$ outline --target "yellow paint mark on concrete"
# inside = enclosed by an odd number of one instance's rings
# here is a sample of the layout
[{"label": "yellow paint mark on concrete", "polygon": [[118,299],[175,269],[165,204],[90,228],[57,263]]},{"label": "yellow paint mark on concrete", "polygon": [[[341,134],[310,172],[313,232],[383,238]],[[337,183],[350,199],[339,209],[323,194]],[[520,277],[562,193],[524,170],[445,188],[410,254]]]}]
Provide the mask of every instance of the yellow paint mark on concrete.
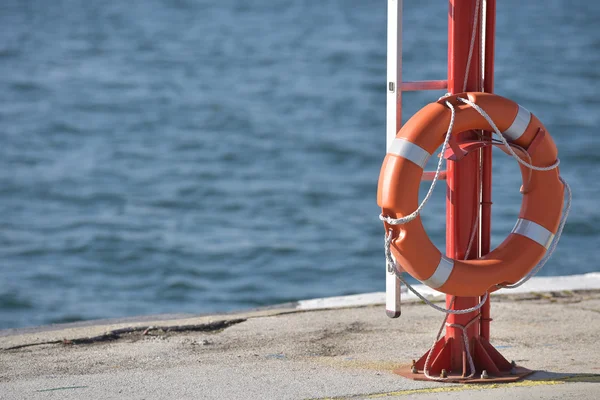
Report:
[{"label": "yellow paint mark on concrete", "polygon": [[430,388],[415,389],[392,392],[367,395],[366,398],[380,398],[394,396],[399,396],[417,394],[422,394],[441,393],[474,390],[481,390],[512,387],[527,387],[547,385],[553,385],[562,384],[565,382],[556,380],[547,381],[543,381],[525,381],[497,384],[468,384],[457,386],[449,386]]},{"label": "yellow paint mark on concrete", "polygon": [[448,386],[429,388],[412,389],[397,391],[364,395],[356,396],[349,396],[329,398],[323,398],[318,400],[348,400],[357,397],[372,399],[382,398],[394,396],[401,396],[419,394],[443,393],[456,392],[471,390],[481,390],[498,388],[538,386],[562,384],[566,382],[555,380],[550,381],[527,381],[498,384],[469,384],[452,386]]},{"label": "yellow paint mark on concrete", "polygon": [[448,386],[429,388],[413,389],[390,392],[361,395],[318,399],[321,400],[347,400],[358,397],[363,398],[374,399],[395,396],[400,396],[420,394],[442,393],[466,391],[471,390],[484,390],[500,388],[523,387],[531,387],[553,385],[558,385],[573,382],[600,382],[600,374],[587,374],[585,375],[577,375],[569,376],[547,380],[525,380],[516,382],[489,384],[469,384]]}]

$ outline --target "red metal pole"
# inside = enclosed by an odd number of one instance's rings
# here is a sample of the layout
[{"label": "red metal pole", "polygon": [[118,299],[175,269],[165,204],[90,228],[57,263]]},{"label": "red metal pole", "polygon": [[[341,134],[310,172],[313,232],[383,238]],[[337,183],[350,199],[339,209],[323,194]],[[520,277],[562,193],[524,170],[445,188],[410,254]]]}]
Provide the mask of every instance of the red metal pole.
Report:
[{"label": "red metal pole", "polygon": [[[428,380],[424,373],[428,356],[431,362],[427,365],[430,374],[446,377],[448,382],[494,381],[499,382],[514,381],[533,372],[507,361],[489,342],[490,304],[489,299],[481,309],[467,314],[448,315],[448,325],[446,329],[446,335],[436,343],[432,349],[408,367],[399,368],[394,372],[412,379]],[[490,252],[490,246],[492,155],[490,146],[485,146],[479,150],[470,152],[458,161],[448,160],[446,176],[447,186],[446,215],[446,255],[454,259],[477,258]],[[470,62],[469,51],[478,0],[449,0],[448,57],[448,91],[452,94],[468,91],[478,91],[493,92],[494,74],[494,45],[496,0],[481,0],[480,5],[484,10],[478,10],[479,19]],[[454,297],[449,295],[445,298],[447,307],[455,310],[473,307],[481,301],[481,297]],[[480,135],[490,135],[490,132],[476,131],[453,133],[458,142],[469,140],[478,140]],[[474,363],[475,371],[471,371],[464,344],[462,327],[466,327],[468,348]],[[466,254],[472,236],[474,240],[470,252]],[[430,174],[424,172],[423,179],[431,179]],[[470,70],[465,86],[465,70]]]},{"label": "red metal pole", "polygon": [[[458,162],[447,160],[447,186],[446,217],[447,230],[446,239],[446,255],[455,259],[464,259],[467,248],[474,228],[479,230],[475,223],[479,211],[480,191],[479,173],[480,163],[480,152],[472,152]],[[479,32],[477,32],[470,65],[467,65],[476,6],[476,0],[449,0],[448,49],[448,90],[452,94],[468,91],[479,91],[481,82],[480,75],[480,59]],[[446,331],[446,341],[451,347],[450,369],[455,372],[464,371],[466,357],[462,337],[463,333],[461,329],[448,327]],[[475,306],[479,301],[479,297],[456,297],[451,305],[452,296],[447,295],[446,306],[453,309],[463,309]],[[457,315],[449,314],[448,323],[465,326],[474,319],[478,319],[479,311],[466,314]],[[472,323],[467,330],[472,355],[474,351],[473,340],[479,337],[480,331],[478,323]],[[468,259],[477,258],[479,253],[479,241],[474,240]],[[457,139],[476,139],[475,132],[464,132]],[[466,68],[470,68],[465,88],[464,81]]]},{"label": "red metal pole", "polygon": [[[489,145],[482,150],[482,155],[483,159],[481,208],[481,256],[490,252],[491,219],[492,193],[492,149]],[[495,28],[496,0],[487,0],[485,12],[485,53],[484,92],[493,93],[494,87],[494,66],[495,44]],[[480,335],[488,341],[490,340],[490,301],[489,298],[481,310],[481,318]],[[486,134],[491,137],[491,132]]]}]

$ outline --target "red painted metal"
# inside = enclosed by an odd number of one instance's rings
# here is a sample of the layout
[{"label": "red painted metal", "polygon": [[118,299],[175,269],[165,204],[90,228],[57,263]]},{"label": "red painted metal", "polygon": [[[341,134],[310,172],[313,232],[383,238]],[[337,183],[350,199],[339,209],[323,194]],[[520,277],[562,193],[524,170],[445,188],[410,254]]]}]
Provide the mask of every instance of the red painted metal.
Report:
[{"label": "red painted metal", "polygon": [[[482,256],[490,252],[491,216],[492,196],[491,192],[492,182],[492,150],[490,146],[482,150],[482,181],[480,238],[481,247],[480,251]],[[484,82],[484,92],[494,93],[494,72],[495,38],[496,0],[488,0],[486,3],[486,11],[485,15],[486,19]],[[491,320],[490,311],[490,301],[489,298],[481,309],[480,336],[489,341],[490,339],[490,324]],[[484,136],[491,138],[491,133],[484,133]]]},{"label": "red painted metal", "polygon": [[[514,382],[532,373],[530,370],[518,366],[511,369],[511,373],[502,373],[496,376],[491,375],[487,378],[481,378],[478,374],[472,378],[467,378],[461,375],[462,374],[449,373],[445,382],[450,383],[482,383],[486,384],[499,383],[505,383]],[[424,374],[413,374],[411,371],[411,367],[408,366],[396,369],[392,372],[407,378],[419,381],[428,381]]]},{"label": "red painted metal", "polygon": [[[450,147],[445,155],[448,160],[445,175],[447,183],[446,244],[446,255],[454,259],[477,258],[490,252],[492,157],[490,142],[474,142],[480,139],[478,135],[491,138],[490,132],[463,132],[451,139]],[[450,382],[514,381],[533,372],[512,365],[489,343],[490,333],[490,303],[489,298],[480,311],[458,315],[449,315],[445,337],[439,340],[431,351],[429,370],[431,375],[439,375],[443,368],[448,374]],[[482,32],[478,26],[470,65],[467,66],[468,56],[477,0],[449,0],[448,53],[448,91],[453,94],[465,91],[480,91],[493,92],[495,20],[496,0],[487,0],[485,16],[485,47],[484,72],[482,77],[480,36]],[[473,307],[481,301],[481,297],[455,297],[447,295],[446,306],[455,310]],[[400,368],[394,372],[413,379],[421,379],[429,351],[409,368]],[[470,372],[461,328],[448,325],[466,326],[469,347],[476,369],[476,377],[465,378]],[[466,252],[474,229],[475,238],[468,256]],[[432,178],[434,172],[424,172],[423,181]],[[478,376],[485,369],[490,378],[482,379]],[[470,69],[466,85],[464,81],[466,67]],[[416,374],[411,371],[413,367],[420,371]]]},{"label": "red painted metal", "polygon": [[[458,141],[455,136],[451,136],[448,142],[449,149],[452,154],[449,159],[453,161],[459,161],[464,158],[467,154],[467,152],[461,149]],[[466,141],[469,137],[473,139],[477,136],[473,137],[472,135],[463,135],[463,137]]]},{"label": "red painted metal", "polygon": [[[435,171],[424,171],[422,176],[421,181],[433,181],[433,179],[435,175]],[[440,171],[439,175],[438,176],[438,180],[446,180],[447,172],[445,171]]]},{"label": "red painted metal", "polygon": [[[456,161],[448,160],[447,164],[446,239],[446,255],[454,259],[477,258],[479,251],[479,241],[475,239],[469,255],[465,254],[473,229],[479,230],[475,225],[479,207],[479,168],[480,158],[478,152],[473,152]],[[477,0],[450,0],[448,19],[448,91],[452,94],[468,91],[480,91],[480,52],[479,46],[474,47],[470,65],[467,66],[470,42]],[[446,369],[455,372],[463,370],[464,345],[462,337],[463,333],[460,328],[447,327],[445,340],[451,344],[451,357]],[[446,306],[452,309],[461,309],[473,307],[478,303],[478,297],[456,297],[452,305],[452,296],[446,296]],[[472,313],[459,315],[449,315],[448,323],[465,326],[469,321],[478,316],[478,311]],[[479,326],[474,323],[466,330],[471,343],[479,338]],[[457,137],[461,141],[477,138],[475,132],[464,132]],[[464,80],[466,68],[470,68],[466,86]],[[476,44],[480,42],[478,32],[475,40]],[[479,232],[475,232],[476,238]]]},{"label": "red painted metal", "polygon": [[427,81],[410,81],[402,82],[402,88],[401,86],[402,91],[412,91],[435,90],[442,90],[447,89],[448,85],[447,80],[431,80]]}]

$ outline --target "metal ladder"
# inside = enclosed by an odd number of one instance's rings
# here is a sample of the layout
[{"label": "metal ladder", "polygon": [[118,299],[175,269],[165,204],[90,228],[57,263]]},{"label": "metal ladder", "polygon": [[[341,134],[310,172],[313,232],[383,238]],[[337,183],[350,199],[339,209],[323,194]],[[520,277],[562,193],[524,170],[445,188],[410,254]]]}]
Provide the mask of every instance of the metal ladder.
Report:
[{"label": "metal ladder", "polygon": [[[402,92],[409,91],[443,90],[448,88],[448,80],[437,80],[402,82],[402,16],[403,0],[388,0],[387,53],[387,84],[386,119],[386,146],[388,150],[397,133],[401,129],[402,117]],[[393,319],[401,316],[401,284],[393,272],[388,272],[386,267],[386,314]],[[430,174],[426,172],[424,177],[428,178]]]}]

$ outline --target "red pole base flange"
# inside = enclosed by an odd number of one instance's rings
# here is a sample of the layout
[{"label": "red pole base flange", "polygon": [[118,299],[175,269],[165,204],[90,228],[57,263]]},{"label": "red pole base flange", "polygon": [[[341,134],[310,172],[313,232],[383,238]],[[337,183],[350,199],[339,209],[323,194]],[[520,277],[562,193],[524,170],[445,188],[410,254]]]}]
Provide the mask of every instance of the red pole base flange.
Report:
[{"label": "red pole base flange", "polygon": [[509,382],[516,381],[534,372],[525,368],[517,366],[508,361],[484,338],[480,336],[471,339],[471,353],[476,371],[473,377],[467,378],[470,373],[466,352],[462,353],[463,363],[462,371],[451,371],[451,362],[452,340],[456,339],[443,337],[437,342],[435,346],[426,353],[417,361],[411,365],[398,368],[392,372],[410,379],[426,381],[430,379],[425,376],[423,370],[429,352],[433,350],[428,371],[430,376],[444,378],[443,382],[456,383],[480,383]]}]

